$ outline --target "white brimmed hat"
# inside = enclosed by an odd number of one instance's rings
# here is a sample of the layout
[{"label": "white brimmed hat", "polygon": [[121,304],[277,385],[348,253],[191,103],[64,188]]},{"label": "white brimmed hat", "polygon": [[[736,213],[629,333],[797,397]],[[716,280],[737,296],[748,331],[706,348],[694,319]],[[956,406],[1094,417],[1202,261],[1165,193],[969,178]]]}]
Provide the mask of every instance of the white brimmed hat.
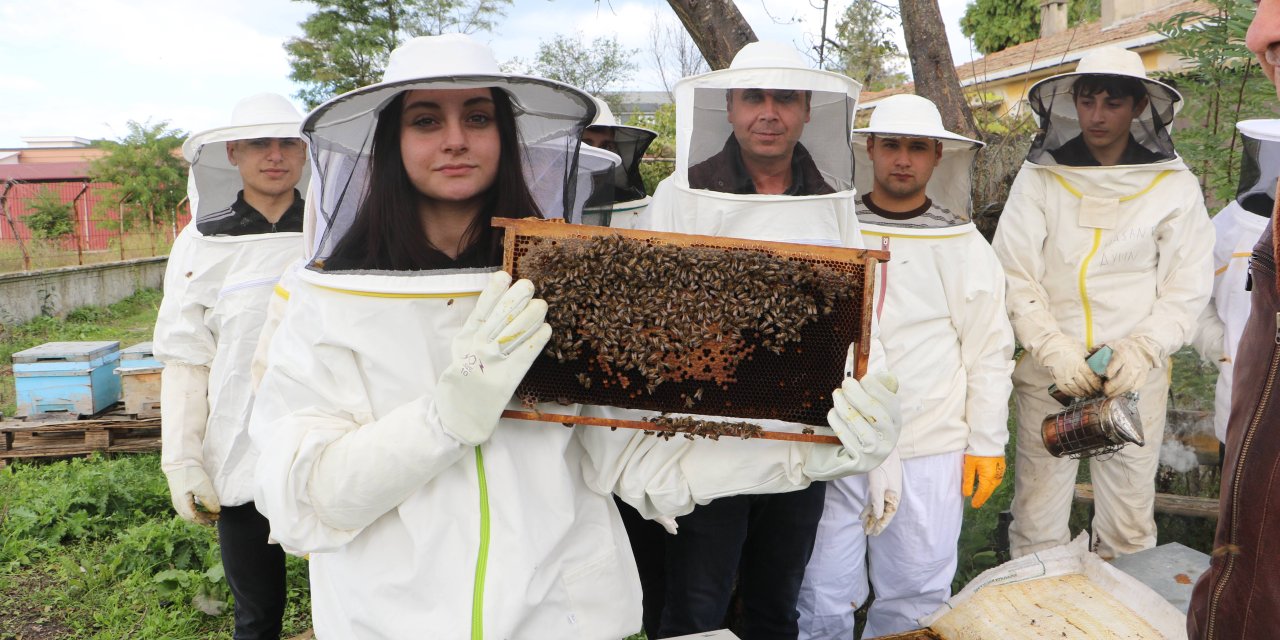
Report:
[{"label": "white brimmed hat", "polygon": [[[1169,123],[1182,105],[1182,95],[1170,85],[1148,77],[1141,57],[1138,53],[1115,46],[1106,46],[1089,51],[1080,60],[1075,71],[1052,76],[1034,84],[1028,92],[1028,100],[1033,110],[1043,118],[1052,107],[1057,96],[1070,95],[1072,88],[1079,76],[1090,75],[1117,76],[1131,78],[1141,81],[1146,88],[1151,106],[1146,117],[1153,113],[1165,124]],[[1060,112],[1056,114],[1074,118],[1074,102],[1069,99],[1070,112]]]},{"label": "white brimmed hat", "polygon": [[933,138],[942,141],[945,147],[954,146],[977,148],[985,146],[982,142],[948,131],[943,124],[940,113],[933,102],[920,96],[909,94],[899,94],[884,98],[876,106],[872,113],[867,127],[856,129],[852,132],[855,136],[864,137],[872,135]]},{"label": "white brimmed hat", "polygon": [[1251,138],[1258,140],[1272,142],[1280,142],[1280,119],[1252,119],[1238,122],[1236,126],[1242,134]]},{"label": "white brimmed hat", "polygon": [[[371,130],[370,122],[387,103],[402,92],[417,89],[461,89],[481,87],[499,87],[511,97],[518,125],[526,143],[532,144],[562,133],[565,123],[576,122],[585,127],[596,114],[596,106],[590,95],[572,86],[551,80],[501,72],[491,49],[463,34],[415,37],[392,52],[382,81],[338,96],[319,106],[306,117],[302,129],[317,149],[339,148],[347,153],[364,148]],[[547,119],[561,122],[555,127],[539,127],[536,122]]]},{"label": "white brimmed hat", "polygon": [[[233,109],[231,120],[228,125],[212,128],[193,135],[183,143],[183,156],[190,163],[197,163],[201,148],[211,143],[262,138],[300,138],[301,114],[287,98],[273,93],[261,93],[240,100]],[[225,153],[216,153],[225,163]]]}]

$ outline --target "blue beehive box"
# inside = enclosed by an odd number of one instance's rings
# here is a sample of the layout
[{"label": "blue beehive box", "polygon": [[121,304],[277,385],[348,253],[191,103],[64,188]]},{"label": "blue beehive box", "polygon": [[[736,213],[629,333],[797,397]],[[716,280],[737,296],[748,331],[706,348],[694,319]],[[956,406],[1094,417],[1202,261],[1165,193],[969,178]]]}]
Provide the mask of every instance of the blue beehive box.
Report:
[{"label": "blue beehive box", "polygon": [[30,416],[58,412],[65,412],[76,415],[93,415],[109,407],[119,400],[121,391],[120,379],[115,370],[120,354],[118,341],[91,341],[87,342],[52,342],[16,353],[13,357],[17,396],[17,416]]},{"label": "blue beehive box", "polygon": [[161,384],[160,376],[164,365],[153,355],[151,342],[143,342],[124,349],[120,353],[119,367],[115,370],[120,375],[121,392],[125,413],[139,417],[159,415]]}]

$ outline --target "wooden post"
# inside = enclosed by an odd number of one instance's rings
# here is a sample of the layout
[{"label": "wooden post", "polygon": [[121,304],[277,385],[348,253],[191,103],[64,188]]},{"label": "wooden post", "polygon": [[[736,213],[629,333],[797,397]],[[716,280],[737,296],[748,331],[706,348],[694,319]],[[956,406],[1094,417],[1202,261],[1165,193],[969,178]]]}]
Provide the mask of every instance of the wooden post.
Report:
[{"label": "wooden post", "polygon": [[155,235],[154,212],[154,206],[148,208],[149,225],[148,232],[150,241],[151,255],[153,258],[156,254]]},{"label": "wooden post", "polygon": [[123,210],[124,206],[124,199],[119,204],[118,210],[119,220],[119,251],[121,261],[125,260],[125,250],[124,246],[125,240],[125,233],[124,214]]},{"label": "wooden post", "polygon": [[[81,226],[78,219],[75,228],[75,238],[77,250],[78,264],[83,266],[83,247]],[[81,191],[73,198],[73,213],[75,213],[75,206],[77,202],[87,191],[90,185],[90,182],[84,182]],[[88,203],[86,198],[84,203],[85,209],[83,231],[87,234],[88,228]]]},{"label": "wooden post", "polygon": [[14,218],[8,208],[8,196],[11,189],[17,182],[11,179],[6,181],[4,189],[0,196],[0,210],[8,222],[23,256],[23,270],[28,272],[31,268],[31,259],[24,242],[20,234]]}]

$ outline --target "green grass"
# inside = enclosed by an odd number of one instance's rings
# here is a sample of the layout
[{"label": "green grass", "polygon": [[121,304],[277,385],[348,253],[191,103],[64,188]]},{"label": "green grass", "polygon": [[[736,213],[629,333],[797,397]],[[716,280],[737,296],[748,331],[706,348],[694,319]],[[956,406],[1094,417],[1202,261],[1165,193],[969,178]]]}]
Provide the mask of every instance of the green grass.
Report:
[{"label": "green grass", "polygon": [[76,341],[119,340],[122,348],[150,340],[162,294],[157,289],[144,289],[121,301],[105,307],[85,307],[69,312],[65,319],[40,317],[22,325],[0,328],[0,413],[9,417],[15,413],[16,403],[12,359],[13,353],[53,341]]},{"label": "green grass", "polygon": [[[135,638],[228,638],[233,628],[229,591],[222,573],[215,530],[185,522],[173,515],[156,453],[104,459],[99,457],[47,463],[21,462],[0,470],[0,638],[11,638],[36,624],[57,631],[56,637],[92,638],[101,640]],[[289,558],[290,605],[286,615],[286,638],[311,627],[305,560]]]}]

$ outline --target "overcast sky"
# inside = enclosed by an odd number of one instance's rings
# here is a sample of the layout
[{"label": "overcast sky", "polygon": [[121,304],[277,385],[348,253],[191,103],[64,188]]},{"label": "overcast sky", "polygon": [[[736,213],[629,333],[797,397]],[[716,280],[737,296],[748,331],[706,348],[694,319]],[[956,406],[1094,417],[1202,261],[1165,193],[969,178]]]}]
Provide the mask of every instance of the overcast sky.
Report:
[{"label": "overcast sky", "polygon": [[[291,97],[298,88],[288,79],[289,67],[282,43],[300,34],[298,24],[314,9],[310,3],[275,0],[0,0],[0,148],[22,147],[23,136],[72,136],[115,139],[125,134],[127,121],[165,121],[189,133],[223,124],[239,97],[270,90]],[[632,82],[617,89],[662,89],[647,48],[650,25],[656,20],[677,21],[665,0],[518,0],[492,33],[475,34],[492,45],[500,61],[534,58],[540,40],[581,32],[587,39],[614,34],[624,47],[641,49],[637,59],[641,67]],[[735,0],[759,38],[787,41],[800,49],[812,46],[822,25],[819,0]],[[975,57],[957,25],[966,0],[938,0],[957,64]],[[849,0],[831,0],[830,19],[833,24]]]}]

